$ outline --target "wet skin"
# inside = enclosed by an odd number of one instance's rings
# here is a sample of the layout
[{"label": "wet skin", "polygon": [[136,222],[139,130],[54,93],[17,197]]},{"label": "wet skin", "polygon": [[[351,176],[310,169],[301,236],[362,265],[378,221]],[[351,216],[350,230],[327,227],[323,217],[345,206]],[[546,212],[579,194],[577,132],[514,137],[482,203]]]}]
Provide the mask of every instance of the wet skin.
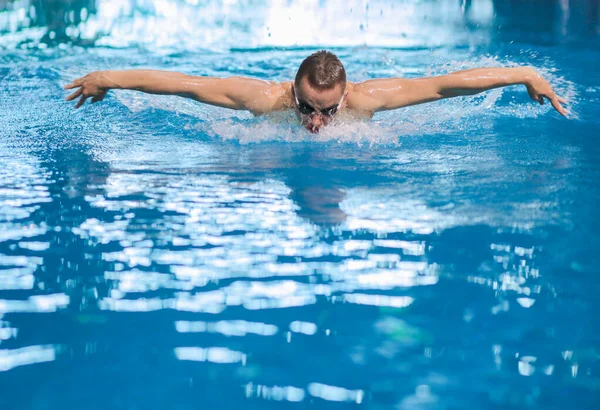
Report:
[{"label": "wet skin", "polygon": [[[231,77],[223,78],[185,75],[181,73],[152,70],[97,71],[75,80],[64,87],[75,91],[65,99],[70,101],[80,98],[74,108],[79,108],[90,98],[92,103],[102,101],[110,89],[130,89],[152,94],[173,95],[190,98],[202,103],[238,110],[247,110],[257,116],[283,110],[294,109],[302,125],[309,131],[315,133],[333,120],[333,111],[344,112],[344,116],[349,113],[370,119],[376,112],[396,109],[412,105],[431,102],[446,98],[477,94],[491,89],[513,85],[524,85],[532,100],[542,104],[547,99],[559,114],[566,116],[568,111],[561,105],[567,101],[556,94],[549,83],[530,67],[515,67],[501,68],[491,67],[465,70],[439,76],[409,79],[399,78],[372,79],[357,83],[347,82],[345,86],[337,85],[331,89],[318,91],[310,86],[304,77],[296,88],[291,80],[281,83],[243,77]],[[339,104],[338,110],[327,110],[334,108]]]},{"label": "wet skin", "polygon": [[297,100],[302,104],[310,105],[314,110],[311,114],[305,114],[301,113],[295,98],[294,101],[294,108],[296,115],[303,126],[312,133],[318,133],[321,127],[328,125],[333,119],[335,115],[326,115],[320,111],[333,107],[338,106],[338,111],[346,105],[345,100],[346,92],[345,87],[341,84],[337,84],[333,89],[319,91],[310,86],[309,81],[305,78],[301,80],[300,85],[292,90],[296,95]]}]

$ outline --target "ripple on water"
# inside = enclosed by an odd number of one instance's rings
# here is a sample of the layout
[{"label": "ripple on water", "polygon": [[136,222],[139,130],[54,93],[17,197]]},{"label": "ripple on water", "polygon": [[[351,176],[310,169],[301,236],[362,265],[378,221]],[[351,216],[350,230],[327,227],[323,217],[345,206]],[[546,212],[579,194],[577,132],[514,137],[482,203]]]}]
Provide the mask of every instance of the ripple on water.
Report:
[{"label": "ripple on water", "polygon": [[[313,403],[321,407],[342,403],[404,408],[435,407],[442,402],[461,409],[476,405],[462,402],[477,396],[479,407],[536,402],[556,391],[593,395],[598,361],[593,329],[595,260],[584,255],[594,244],[593,189],[582,189],[581,180],[594,180],[579,164],[595,164],[592,152],[576,145],[565,126],[565,136],[542,130],[531,136],[532,119],[555,126],[549,107],[525,106],[523,90],[497,90],[482,96],[381,114],[369,123],[338,124],[315,136],[300,130],[292,117],[259,118],[207,108],[182,99],[122,93],[73,114],[57,97],[61,84],[109,60],[117,69],[138,60],[163,69],[168,59],[133,51],[88,50],[83,57],[76,52],[46,56],[47,60],[15,60],[2,86],[8,102],[16,102],[25,86],[40,88],[39,98],[22,110],[8,110],[0,119],[0,128],[10,132],[0,143],[0,375],[28,384],[39,403],[50,403],[44,369],[64,368],[52,379],[90,397],[98,397],[82,375],[92,368],[104,378],[108,390],[122,394],[124,404],[138,381],[170,400],[175,394],[187,403],[211,395],[212,386],[227,403],[263,405],[263,400]],[[412,76],[487,65],[512,64],[509,58],[460,59],[473,51],[452,50],[453,63],[442,62],[444,50],[383,50],[341,49],[353,79],[396,73]],[[250,57],[259,76],[288,77],[307,50],[256,51],[212,55],[169,56],[169,68],[223,75]],[[552,70],[552,62],[535,60],[554,86],[576,98],[575,85]],[[374,71],[366,71],[362,58],[374,63]],[[115,382],[115,368],[129,382]],[[389,62],[404,61],[397,71]]]}]

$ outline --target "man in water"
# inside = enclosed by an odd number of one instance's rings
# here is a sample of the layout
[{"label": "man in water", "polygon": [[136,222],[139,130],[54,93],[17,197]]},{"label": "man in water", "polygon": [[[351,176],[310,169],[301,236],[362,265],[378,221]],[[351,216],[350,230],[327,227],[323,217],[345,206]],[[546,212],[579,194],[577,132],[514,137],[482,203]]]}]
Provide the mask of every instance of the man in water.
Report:
[{"label": "man in water", "polygon": [[338,57],[328,51],[323,50],[310,55],[300,65],[294,81],[280,83],[242,77],[217,78],[213,77],[193,76],[172,72],[148,70],[106,71],[93,72],[64,87],[77,90],[66,99],[70,101],[79,98],[75,108],[81,107],[89,97],[93,103],[103,100],[110,89],[131,89],[153,94],[176,95],[191,98],[202,103],[238,110],[247,110],[257,115],[284,110],[293,109],[302,125],[312,133],[316,133],[339,113],[345,112],[355,116],[371,118],[375,112],[395,109],[411,105],[435,101],[440,99],[475,94],[494,88],[520,84],[525,85],[531,98],[542,105],[547,98],[556,110],[565,117],[566,111],[561,104],[566,103],[534,69],[527,67],[470,69],[440,76],[411,79],[398,78],[374,79],[358,83],[347,82],[345,69]]}]

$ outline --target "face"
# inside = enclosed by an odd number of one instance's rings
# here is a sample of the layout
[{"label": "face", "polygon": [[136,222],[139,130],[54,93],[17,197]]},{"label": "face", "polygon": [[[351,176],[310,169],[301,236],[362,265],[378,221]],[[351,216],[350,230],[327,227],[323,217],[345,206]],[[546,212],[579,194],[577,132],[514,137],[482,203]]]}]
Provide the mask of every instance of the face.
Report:
[{"label": "face", "polygon": [[345,92],[341,84],[337,84],[332,90],[317,91],[310,86],[306,78],[303,78],[299,87],[294,87],[295,97],[294,101],[295,111],[303,126],[312,133],[318,133],[320,128],[330,123],[333,117],[342,104]]}]

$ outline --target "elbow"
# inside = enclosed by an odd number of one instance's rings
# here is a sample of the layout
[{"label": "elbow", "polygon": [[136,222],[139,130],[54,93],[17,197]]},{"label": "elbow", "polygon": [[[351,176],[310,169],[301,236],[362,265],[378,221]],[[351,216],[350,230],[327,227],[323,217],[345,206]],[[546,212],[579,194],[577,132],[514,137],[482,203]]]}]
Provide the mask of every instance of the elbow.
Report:
[{"label": "elbow", "polygon": [[436,100],[450,98],[455,97],[461,95],[454,89],[443,89],[436,93],[435,96]]},{"label": "elbow", "polygon": [[449,88],[451,89],[446,89],[439,92],[440,97],[438,99],[452,98],[454,97],[474,95],[486,90],[482,89],[473,89],[453,88]]}]

